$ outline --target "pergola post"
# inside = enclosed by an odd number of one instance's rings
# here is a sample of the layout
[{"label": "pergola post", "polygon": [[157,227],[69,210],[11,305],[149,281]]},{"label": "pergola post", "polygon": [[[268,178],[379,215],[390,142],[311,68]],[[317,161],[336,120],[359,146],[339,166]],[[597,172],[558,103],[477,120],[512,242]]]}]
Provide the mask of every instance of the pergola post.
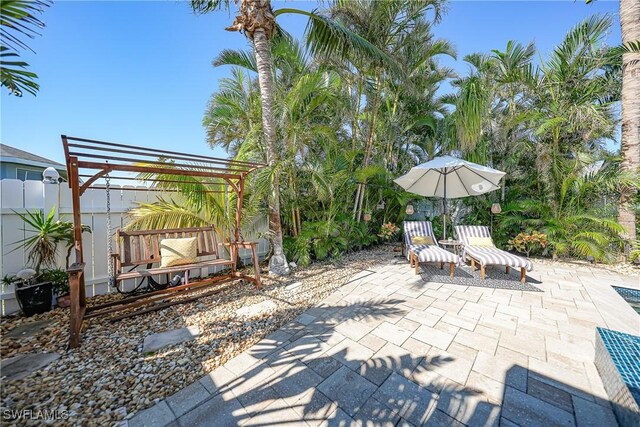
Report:
[{"label": "pergola post", "polygon": [[78,347],[80,343],[80,334],[83,320],[86,309],[86,300],[84,278],[84,268],[82,234],[82,228],[80,206],[80,189],[78,173],[78,157],[69,157],[68,166],[68,178],[72,196],[75,261],[68,269],[70,290],[70,324],[69,347],[74,348]]}]

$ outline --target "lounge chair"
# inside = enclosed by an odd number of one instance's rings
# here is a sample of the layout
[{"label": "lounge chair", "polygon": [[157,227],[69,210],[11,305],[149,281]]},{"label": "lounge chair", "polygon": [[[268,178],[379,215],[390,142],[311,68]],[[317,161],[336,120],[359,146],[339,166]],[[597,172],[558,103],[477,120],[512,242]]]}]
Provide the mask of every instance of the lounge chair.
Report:
[{"label": "lounge chair", "polygon": [[[463,249],[462,256],[463,260],[467,258],[471,259],[471,265],[474,269],[477,262],[480,265],[481,277],[484,281],[486,273],[485,266],[493,265],[505,266],[505,273],[509,273],[511,267],[521,269],[520,281],[525,284],[526,278],[526,272],[531,271],[533,267],[531,262],[527,259],[510,253],[497,248],[493,245],[488,227],[484,226],[455,226],[455,232],[459,241],[463,244]],[[478,238],[483,239],[478,242]]]},{"label": "lounge chair", "polygon": [[[407,221],[403,222],[405,251],[411,267],[415,268],[415,273],[419,275],[419,263],[440,263],[441,270],[446,262],[449,264],[450,277],[454,276],[454,267],[459,264],[460,260],[459,256],[439,247],[437,240],[433,232],[432,226],[430,221]],[[434,244],[417,244],[411,241],[419,237],[430,237]]]}]

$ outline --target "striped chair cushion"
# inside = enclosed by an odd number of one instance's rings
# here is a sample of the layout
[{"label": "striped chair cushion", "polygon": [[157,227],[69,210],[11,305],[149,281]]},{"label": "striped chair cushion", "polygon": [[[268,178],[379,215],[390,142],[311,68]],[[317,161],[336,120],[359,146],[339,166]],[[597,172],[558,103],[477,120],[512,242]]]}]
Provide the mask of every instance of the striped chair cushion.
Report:
[{"label": "striped chair cushion", "polygon": [[[434,262],[459,263],[459,257],[452,253],[439,247],[433,231],[431,221],[403,221],[404,235],[404,239],[407,250],[407,259],[409,259],[409,252],[415,252],[420,262]],[[434,245],[411,245],[411,239],[416,236],[428,236],[433,237]]]},{"label": "striped chair cushion", "polygon": [[412,245],[411,241],[413,237],[418,236],[431,236],[434,240],[435,246],[437,246],[437,240],[434,235],[430,221],[403,221],[404,237],[404,242],[407,249],[406,255],[409,260],[409,250]]},{"label": "striped chair cushion", "polygon": [[524,267],[527,271],[531,271],[533,267],[532,263],[527,259],[507,252],[494,247],[481,247],[469,245],[469,237],[491,237],[488,227],[484,226],[455,226],[455,230],[458,240],[463,243],[463,258],[469,256],[480,262],[481,265],[499,265],[520,268]]},{"label": "striped chair cushion", "polygon": [[407,248],[407,253],[413,252],[417,255],[420,262],[435,262],[454,263],[458,265],[460,261],[460,257],[453,253],[434,245],[409,245]]}]

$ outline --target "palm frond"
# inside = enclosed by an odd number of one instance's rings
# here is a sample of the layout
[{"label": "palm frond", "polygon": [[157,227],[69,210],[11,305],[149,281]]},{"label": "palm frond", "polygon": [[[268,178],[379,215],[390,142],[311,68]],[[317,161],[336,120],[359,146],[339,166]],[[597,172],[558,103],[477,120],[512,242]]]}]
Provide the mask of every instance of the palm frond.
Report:
[{"label": "palm frond", "polygon": [[287,13],[303,15],[310,18],[306,30],[306,39],[309,50],[314,55],[322,57],[329,57],[333,55],[339,55],[343,58],[348,58],[351,54],[355,54],[363,56],[375,61],[387,67],[398,75],[402,73],[395,61],[391,57],[358,34],[350,30],[338,20],[328,18],[314,11],[310,12],[302,10],[289,8],[284,8],[274,11],[276,17],[282,14]]},{"label": "palm frond", "polygon": [[254,55],[250,52],[239,50],[227,49],[223,49],[217,57],[212,61],[212,65],[215,67],[226,65],[231,65],[243,68],[257,73],[257,67]]},{"label": "palm frond", "polygon": [[44,9],[52,4],[50,0],[3,0],[0,9],[0,85],[6,87],[16,96],[21,96],[26,91],[34,96],[40,88],[37,81],[38,75],[28,70],[29,65],[24,61],[19,60],[19,50],[32,50],[24,39],[25,37],[31,39],[38,35],[38,30],[44,28],[44,24],[37,16],[43,13]]}]

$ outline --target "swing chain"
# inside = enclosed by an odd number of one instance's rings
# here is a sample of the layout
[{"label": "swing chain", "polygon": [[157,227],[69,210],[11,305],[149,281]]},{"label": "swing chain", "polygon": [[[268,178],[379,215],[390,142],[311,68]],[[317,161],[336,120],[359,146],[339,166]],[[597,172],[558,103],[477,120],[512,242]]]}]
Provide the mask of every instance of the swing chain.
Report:
[{"label": "swing chain", "polygon": [[109,286],[115,287],[115,281],[113,261],[112,253],[113,255],[112,228],[111,218],[110,183],[110,177],[108,173],[105,176],[106,204],[106,211],[107,215],[106,219],[107,237],[107,246],[108,268],[108,274]]}]

